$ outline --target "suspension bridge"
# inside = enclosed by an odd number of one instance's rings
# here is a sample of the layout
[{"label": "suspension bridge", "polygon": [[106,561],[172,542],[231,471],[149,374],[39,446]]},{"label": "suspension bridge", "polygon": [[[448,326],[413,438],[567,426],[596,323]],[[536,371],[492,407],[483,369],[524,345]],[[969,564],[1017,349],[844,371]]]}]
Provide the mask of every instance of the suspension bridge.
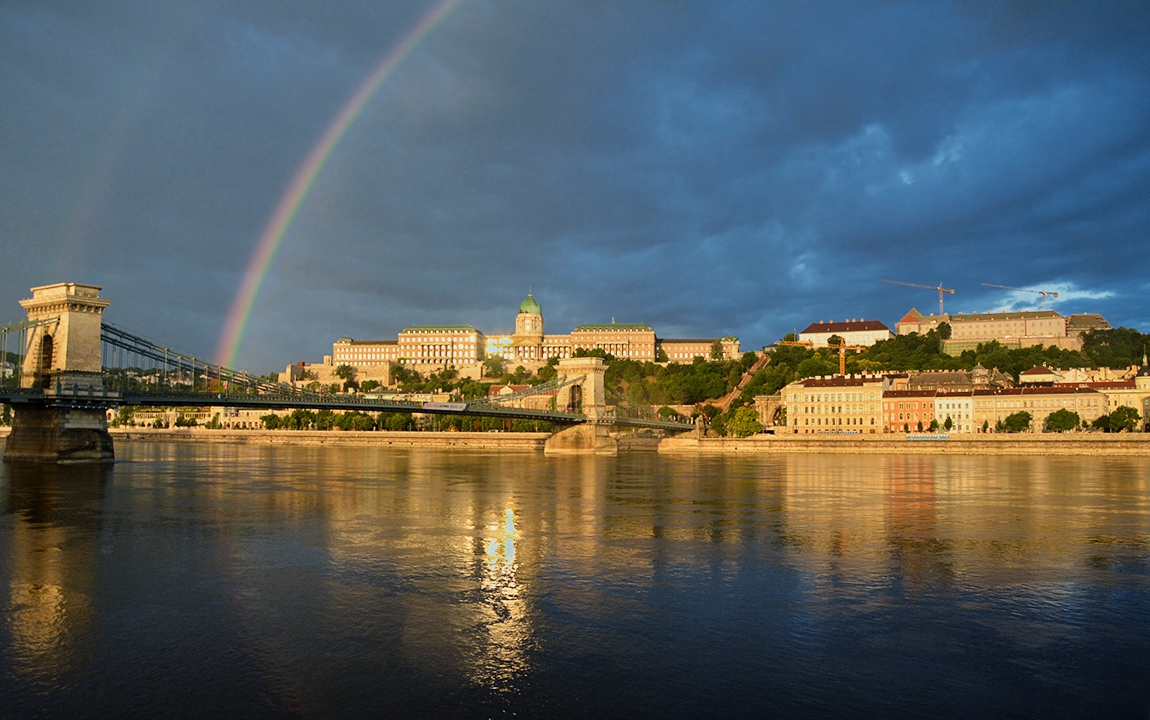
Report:
[{"label": "suspension bridge", "polygon": [[[228,368],[173,349],[103,321],[103,311],[111,301],[99,296],[100,287],[70,283],[60,283],[32,289],[33,298],[21,301],[29,320],[0,327],[0,402],[12,406],[15,416],[4,459],[98,461],[111,459],[114,453],[106,422],[107,410],[124,406],[169,407],[221,407],[278,410],[295,409],[451,415],[546,421],[563,431],[582,425],[596,429],[577,434],[599,449],[610,428],[647,428],[671,433],[695,429],[693,425],[663,418],[604,384],[605,366],[600,358],[560,359],[555,379],[499,398],[430,402],[339,393],[312,392],[237,369]],[[557,443],[577,450],[588,442]]]}]

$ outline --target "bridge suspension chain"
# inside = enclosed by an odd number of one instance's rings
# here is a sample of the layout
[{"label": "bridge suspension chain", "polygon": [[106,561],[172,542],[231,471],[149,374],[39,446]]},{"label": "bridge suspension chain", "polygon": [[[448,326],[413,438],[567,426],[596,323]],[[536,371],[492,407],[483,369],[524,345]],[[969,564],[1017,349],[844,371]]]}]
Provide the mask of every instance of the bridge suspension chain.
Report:
[{"label": "bridge suspension chain", "polygon": [[[141,375],[150,376],[155,386],[171,391],[190,385],[188,392],[198,392],[199,380],[203,380],[208,390],[216,393],[269,394],[289,396],[301,396],[305,394],[289,384],[271,381],[243,371],[224,367],[160,345],[121,328],[104,323],[101,330],[102,350],[102,364],[109,371],[111,383],[117,389],[126,390],[143,389],[149,382],[140,380]],[[217,387],[210,387],[213,380]]]},{"label": "bridge suspension chain", "polygon": [[510,403],[520,401],[526,398],[554,393],[565,387],[583,382],[586,377],[581,375],[555,379],[498,397],[468,402],[469,408],[477,409],[502,407]]}]

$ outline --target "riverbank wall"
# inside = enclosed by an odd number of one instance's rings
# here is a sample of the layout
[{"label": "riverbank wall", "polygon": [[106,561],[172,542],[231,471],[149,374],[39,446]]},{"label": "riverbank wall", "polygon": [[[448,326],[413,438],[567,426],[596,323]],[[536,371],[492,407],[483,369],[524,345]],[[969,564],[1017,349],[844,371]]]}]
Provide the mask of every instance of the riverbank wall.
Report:
[{"label": "riverbank wall", "polygon": [[[617,438],[619,452],[658,452],[668,454],[776,454],[800,453],[934,455],[1063,455],[1150,456],[1150,433],[1112,434],[1095,433],[994,435],[951,435],[943,441],[940,436],[912,440],[902,435],[853,436],[846,435],[802,436],[757,435],[746,438],[697,438],[691,433],[662,439],[639,433],[621,433]],[[550,433],[348,431],[246,430],[210,430],[202,428],[109,428],[115,442],[171,442],[270,445],[313,445],[489,450],[523,452],[542,452]],[[0,447],[11,428],[0,427]]]},{"label": "riverbank wall", "polygon": [[921,436],[915,440],[903,435],[881,435],[867,436],[831,435],[779,436],[764,434],[743,438],[697,438],[693,436],[681,436],[662,440],[658,449],[661,454],[790,454],[799,453],[840,454],[957,455],[1065,455],[1150,456],[1150,434],[1137,433],[1131,434],[1074,433],[1070,434],[1023,434],[951,435],[946,440],[939,436]]},{"label": "riverbank wall", "polygon": [[455,432],[354,431],[262,430],[235,430],[192,428],[110,428],[109,432],[115,442],[164,442],[264,445],[329,445],[333,446],[412,447],[443,449],[449,448],[533,452],[542,452],[544,443],[551,434],[545,432],[529,433]]}]

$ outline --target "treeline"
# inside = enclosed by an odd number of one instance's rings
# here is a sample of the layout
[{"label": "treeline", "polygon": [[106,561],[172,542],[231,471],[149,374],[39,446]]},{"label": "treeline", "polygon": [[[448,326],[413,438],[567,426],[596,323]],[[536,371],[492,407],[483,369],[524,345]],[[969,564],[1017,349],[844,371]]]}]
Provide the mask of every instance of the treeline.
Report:
[{"label": "treeline", "polygon": [[[411,413],[393,412],[382,412],[374,415],[355,410],[338,413],[327,409],[315,411],[302,409],[297,409],[286,415],[268,414],[260,418],[267,430],[313,430],[406,431],[419,429]],[[483,417],[464,415],[431,415],[431,429],[442,431],[496,431],[519,432],[543,432],[551,430],[551,423],[540,421]]]},{"label": "treeline", "polygon": [[[1150,336],[1128,328],[1090,331],[1083,335],[1083,350],[1077,351],[1048,346],[1009,348],[996,341],[979,344],[975,350],[967,350],[954,357],[941,353],[942,340],[950,338],[950,326],[944,322],[939,328],[920,335],[914,333],[880,341],[859,353],[848,353],[846,367],[848,373],[856,373],[895,370],[971,370],[979,364],[988,369],[996,368],[1017,378],[1020,373],[1033,367],[1042,365],[1062,369],[1095,367],[1126,368],[1142,363],[1143,354],[1150,343]],[[802,377],[838,372],[837,351],[826,349],[813,351],[802,348],[786,348],[804,350],[821,363],[824,372],[802,373]],[[803,370],[815,370],[813,363]]]},{"label": "treeline", "polygon": [[736,387],[744,372],[752,366],[756,359],[756,353],[745,353],[740,360],[708,360],[698,357],[690,364],[671,363],[665,366],[650,362],[641,362],[604,355],[607,362],[605,381],[607,385],[621,389],[628,399],[638,403],[651,405],[696,404],[709,399],[721,397]]}]

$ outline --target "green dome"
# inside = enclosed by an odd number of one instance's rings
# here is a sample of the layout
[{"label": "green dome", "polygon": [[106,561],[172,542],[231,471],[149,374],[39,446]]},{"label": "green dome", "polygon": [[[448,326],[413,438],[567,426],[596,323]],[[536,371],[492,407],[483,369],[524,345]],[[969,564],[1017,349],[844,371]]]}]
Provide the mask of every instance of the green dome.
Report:
[{"label": "green dome", "polygon": [[527,297],[520,305],[518,311],[520,314],[524,313],[541,315],[541,308],[538,302],[533,297],[530,292]]}]

